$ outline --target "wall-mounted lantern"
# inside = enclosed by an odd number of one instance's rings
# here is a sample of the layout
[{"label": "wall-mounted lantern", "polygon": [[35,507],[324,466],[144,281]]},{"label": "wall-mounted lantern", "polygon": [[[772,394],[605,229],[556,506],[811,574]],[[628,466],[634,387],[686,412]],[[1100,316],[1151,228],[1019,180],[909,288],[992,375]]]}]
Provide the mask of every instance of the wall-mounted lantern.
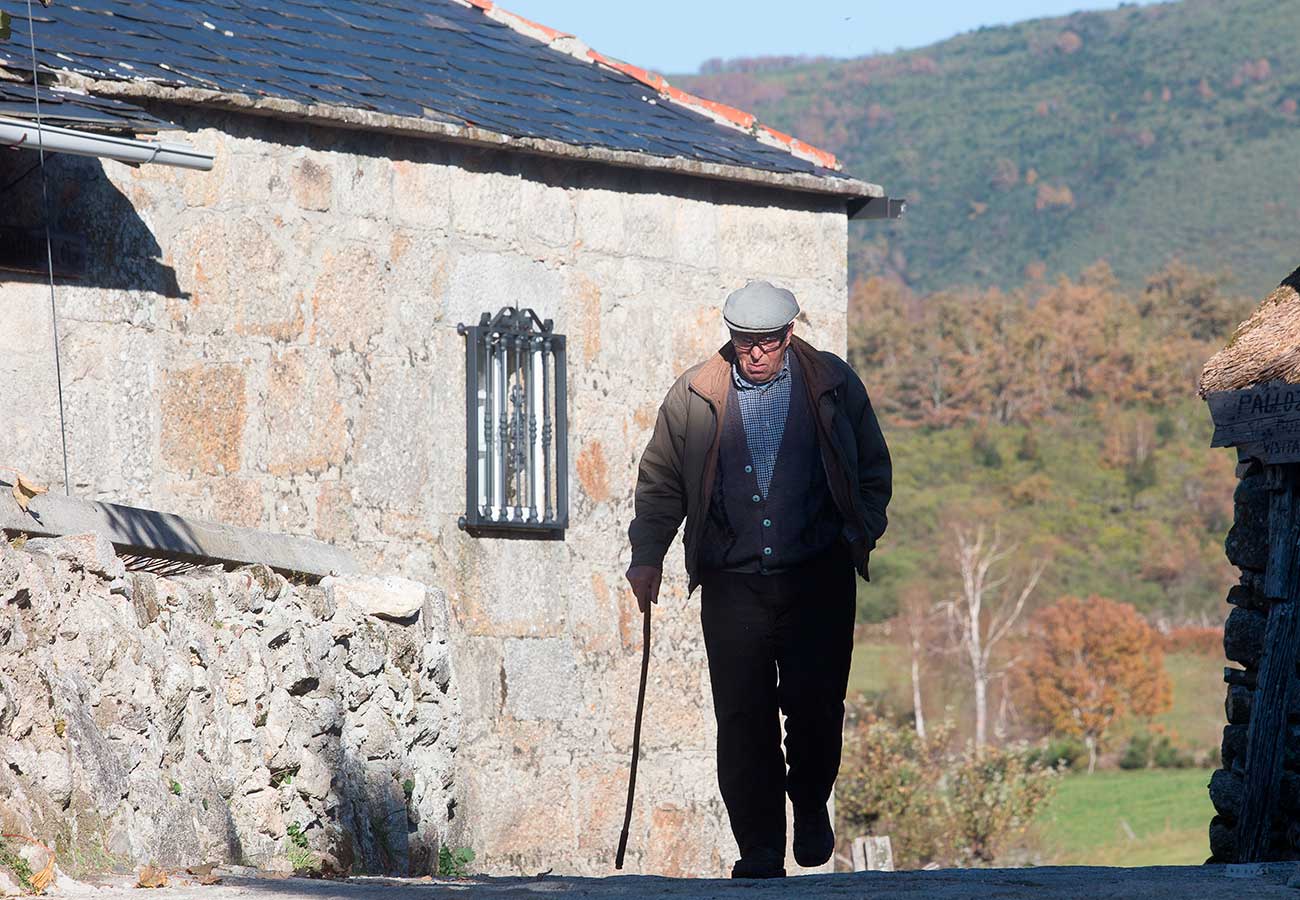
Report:
[{"label": "wall-mounted lantern", "polygon": [[530,309],[505,308],[494,316],[485,312],[477,325],[458,325],[458,333],[466,338],[467,505],[458,525],[472,535],[523,538],[562,539],[568,523],[567,395],[565,337],[554,332],[552,319],[543,321]]}]

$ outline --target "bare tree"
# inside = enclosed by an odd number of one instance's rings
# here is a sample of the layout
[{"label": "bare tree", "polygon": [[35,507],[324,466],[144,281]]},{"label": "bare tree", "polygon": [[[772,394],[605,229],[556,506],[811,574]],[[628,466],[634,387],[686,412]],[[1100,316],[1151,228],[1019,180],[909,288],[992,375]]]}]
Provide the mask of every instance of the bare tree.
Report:
[{"label": "bare tree", "polygon": [[932,595],[926,586],[913,584],[905,588],[902,596],[903,616],[909,651],[914,724],[917,736],[923,740],[927,737],[923,705],[921,661],[926,654],[930,640],[933,614]]},{"label": "bare tree", "polygon": [[[1019,711],[1015,703],[1013,694],[1007,678],[1002,677],[999,684],[999,699],[997,716],[993,724],[993,733],[996,740],[1000,743],[1004,743],[1011,728],[1019,723],[1020,719]],[[1019,656],[1012,662],[1019,663]]]},{"label": "bare tree", "polygon": [[1017,548],[1014,544],[1004,544],[996,526],[990,538],[983,524],[972,529],[961,526],[955,527],[956,555],[961,582],[960,592],[943,605],[972,678],[975,712],[975,739],[977,751],[987,744],[988,720],[988,691],[990,682],[1004,674],[1012,663],[997,667],[992,666],[994,650],[1012,629],[1033,592],[1046,566],[1041,560],[1033,565],[1018,592],[1007,589],[1013,576],[1008,561]]}]

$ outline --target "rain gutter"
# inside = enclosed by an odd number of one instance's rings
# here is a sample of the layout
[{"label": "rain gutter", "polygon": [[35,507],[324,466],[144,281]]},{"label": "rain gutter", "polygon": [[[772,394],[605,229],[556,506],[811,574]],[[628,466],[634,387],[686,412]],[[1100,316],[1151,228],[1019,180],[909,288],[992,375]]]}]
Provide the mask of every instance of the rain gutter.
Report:
[{"label": "rain gutter", "polygon": [[45,151],[111,159],[130,164],[156,164],[208,172],[213,168],[214,156],[197,150],[190,145],[164,141],[150,141],[86,132],[23,120],[0,117],[0,146],[21,147],[34,150],[42,147]]}]

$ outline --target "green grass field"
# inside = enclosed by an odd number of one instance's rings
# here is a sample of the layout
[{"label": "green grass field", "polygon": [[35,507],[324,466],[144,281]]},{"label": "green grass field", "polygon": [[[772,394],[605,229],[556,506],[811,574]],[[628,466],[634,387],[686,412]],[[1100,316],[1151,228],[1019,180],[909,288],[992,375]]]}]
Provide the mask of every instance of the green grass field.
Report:
[{"label": "green grass field", "polygon": [[910,679],[908,658],[904,648],[896,644],[871,642],[855,644],[853,655],[848,692],[850,696],[861,694],[879,695],[883,693],[892,699],[905,699],[910,705]]},{"label": "green grass field", "polygon": [[[1224,661],[1199,654],[1178,653],[1165,655],[1165,666],[1173,684],[1173,706],[1169,711],[1155,717],[1150,724],[1165,728],[1178,744],[1199,755],[1214,751],[1219,747],[1225,721],[1223,704],[1226,690],[1222,675]],[[1145,721],[1129,719],[1116,724],[1112,745],[1122,749],[1127,735],[1133,731],[1148,727]]]},{"label": "green grass field", "polygon": [[1213,813],[1206,788],[1211,772],[1207,769],[1099,771],[1090,776],[1083,772],[1064,777],[1055,795],[1039,817],[1031,835],[1042,865],[1134,866],[1200,864],[1209,856],[1207,829]]},{"label": "green grass field", "polygon": [[[1129,866],[1199,864],[1208,856],[1207,828],[1214,813],[1206,790],[1211,769],[1100,770],[1090,776],[1085,772],[1066,775],[1027,836],[1023,855],[1039,865],[1076,865]],[[1109,745],[1112,751],[1122,750],[1129,734],[1158,725],[1174,736],[1178,744],[1202,758],[1217,746],[1223,723],[1222,662],[1205,654],[1167,654],[1164,663],[1173,683],[1173,708],[1149,722],[1131,719],[1116,723]],[[910,709],[911,699],[907,653],[900,645],[874,641],[855,646],[849,694],[865,695],[898,714]],[[927,686],[927,703],[959,720],[970,711],[953,683]],[[933,720],[937,712],[927,710]]]}]

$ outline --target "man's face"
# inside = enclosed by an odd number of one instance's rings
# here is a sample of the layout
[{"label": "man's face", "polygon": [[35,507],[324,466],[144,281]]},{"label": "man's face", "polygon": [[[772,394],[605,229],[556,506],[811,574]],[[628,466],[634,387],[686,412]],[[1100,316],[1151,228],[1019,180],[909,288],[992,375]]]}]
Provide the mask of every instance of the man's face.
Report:
[{"label": "man's face", "polygon": [[775,332],[759,335],[732,332],[732,340],[741,374],[749,381],[756,384],[766,383],[781,370],[785,354],[788,349],[793,329],[793,324]]}]

